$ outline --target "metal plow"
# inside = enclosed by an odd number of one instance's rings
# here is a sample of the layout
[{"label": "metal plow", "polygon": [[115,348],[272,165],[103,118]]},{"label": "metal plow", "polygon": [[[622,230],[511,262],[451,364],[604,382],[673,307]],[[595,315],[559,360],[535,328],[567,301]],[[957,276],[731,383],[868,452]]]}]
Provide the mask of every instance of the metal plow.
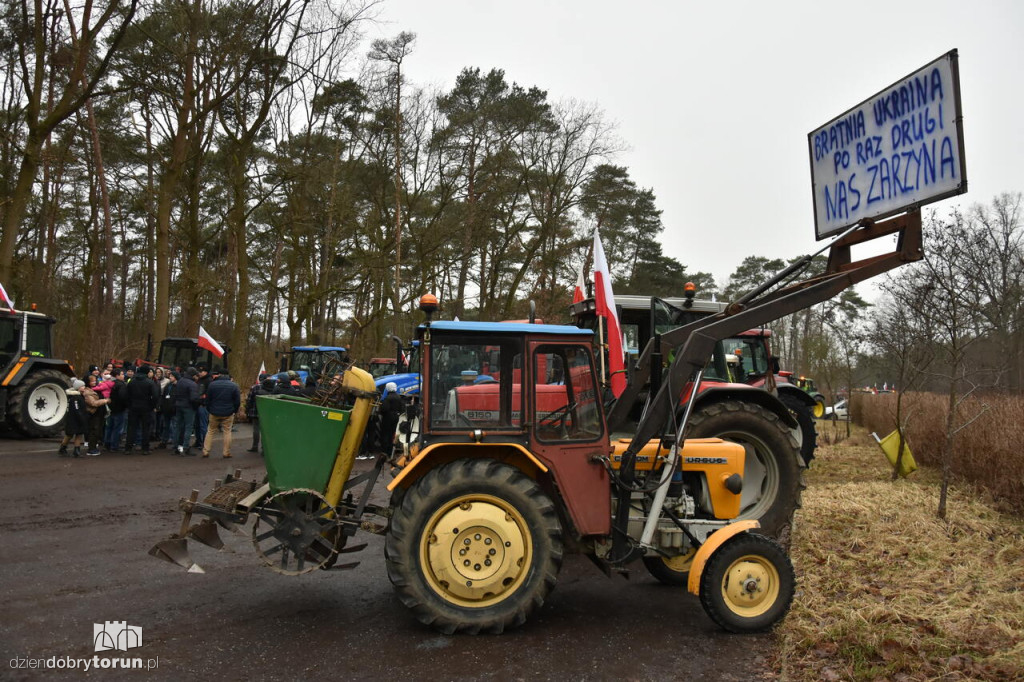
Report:
[{"label": "metal plow", "polygon": [[[234,474],[215,481],[214,490],[198,503],[199,490],[193,489],[189,497],[180,499],[179,506],[184,513],[179,532],[155,544],[149,551],[150,555],[186,568],[189,572],[200,573],[205,572],[190,556],[188,545],[189,538],[217,550],[224,549],[224,542],[219,536],[218,525],[239,534],[237,526],[246,522],[250,508],[267,494],[267,485],[259,488],[255,481],[249,482],[241,480],[241,470],[235,470]],[[198,512],[208,517],[198,523],[192,524],[193,514]]]},{"label": "metal plow", "polygon": [[[309,489],[289,489],[271,496],[268,484],[259,485],[254,481],[248,482],[240,479],[240,469],[233,474],[215,482],[215,489],[200,502],[198,490],[192,490],[189,498],[182,498],[179,503],[183,516],[179,531],[154,545],[149,551],[150,555],[177,565],[196,573],[206,572],[191,558],[188,542],[189,538],[217,550],[223,549],[225,545],[219,534],[218,526],[240,535],[244,534],[240,527],[253,517],[252,542],[258,556],[271,570],[286,575],[300,575],[318,569],[353,569],[359,562],[339,564],[340,555],[355,553],[365,548],[367,543],[351,545],[346,542],[361,525],[353,519],[344,517],[317,492]],[[194,514],[206,517],[197,523],[192,523]],[[350,498],[345,511],[352,507]],[[373,533],[381,530],[363,528]]]}]

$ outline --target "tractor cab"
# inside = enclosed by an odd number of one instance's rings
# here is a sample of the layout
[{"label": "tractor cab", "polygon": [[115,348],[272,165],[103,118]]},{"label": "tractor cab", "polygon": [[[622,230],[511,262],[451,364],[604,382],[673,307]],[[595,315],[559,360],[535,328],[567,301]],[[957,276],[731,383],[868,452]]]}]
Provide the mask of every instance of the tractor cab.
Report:
[{"label": "tractor cab", "polygon": [[712,367],[705,375],[713,380],[758,385],[763,385],[764,378],[769,374],[778,374],[778,359],[769,354],[767,340],[771,335],[771,329],[752,329],[721,341],[719,345],[727,361],[726,372],[720,375],[718,366]]},{"label": "tractor cab", "polygon": [[26,354],[36,357],[50,357],[52,353],[52,328],[56,319],[36,312],[2,312],[0,316],[0,369],[12,366],[17,359]]},{"label": "tractor cab", "polygon": [[347,348],[340,346],[327,346],[309,345],[307,346],[294,346],[282,359],[281,370],[277,376],[278,381],[288,381],[288,370],[295,371],[298,375],[301,382],[305,383],[308,377],[312,377],[317,382],[324,373],[333,374],[338,372],[347,359]]},{"label": "tractor cab", "polygon": [[[228,359],[230,352],[230,347],[221,341],[220,345],[224,348],[224,355],[218,358],[209,350],[200,346],[196,337],[169,337],[161,340],[157,362],[159,366],[182,371],[190,366],[197,367],[204,364],[208,369],[218,366],[228,369]],[[142,360],[135,363],[142,364]]]},{"label": "tractor cab", "polygon": [[466,322],[436,322],[429,328],[420,328],[423,335],[425,380],[423,388],[426,424],[430,433],[479,429],[524,437],[531,431],[543,440],[572,437],[597,438],[603,433],[596,381],[591,353],[592,333],[569,326]]},{"label": "tractor cab", "polygon": [[488,458],[518,463],[539,473],[550,472],[558,486],[565,491],[569,510],[582,534],[607,534],[610,530],[610,503],[607,470],[597,462],[607,454],[609,438],[603,415],[592,348],[592,331],[569,326],[494,322],[438,322],[419,328],[423,372],[421,432],[416,452],[440,460],[470,457]]}]

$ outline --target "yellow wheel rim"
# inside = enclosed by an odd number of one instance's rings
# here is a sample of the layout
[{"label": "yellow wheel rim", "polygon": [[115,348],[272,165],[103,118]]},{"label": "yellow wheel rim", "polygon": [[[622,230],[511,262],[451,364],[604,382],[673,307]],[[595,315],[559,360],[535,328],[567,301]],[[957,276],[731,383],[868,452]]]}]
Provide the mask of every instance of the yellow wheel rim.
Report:
[{"label": "yellow wheel rim", "polygon": [[691,548],[688,553],[669,558],[667,557],[660,557],[668,569],[674,572],[683,573],[689,572],[692,566],[693,559],[696,554],[696,549]]},{"label": "yellow wheel rim", "polygon": [[747,555],[738,559],[731,564],[723,576],[722,585],[722,593],[726,606],[734,613],[743,617],[751,618],[763,614],[774,605],[780,595],[780,581],[779,574],[774,565],[766,557],[755,555]]},{"label": "yellow wheel rim", "polygon": [[447,601],[467,608],[482,608],[498,603],[516,591],[526,578],[532,558],[532,542],[525,518],[507,501],[492,496],[475,494],[462,496],[447,503],[436,511],[427,522],[420,544],[420,559],[427,585]]},{"label": "yellow wheel rim", "polygon": [[815,418],[820,418],[824,415],[825,409],[824,405],[818,401],[813,408],[813,414]]}]

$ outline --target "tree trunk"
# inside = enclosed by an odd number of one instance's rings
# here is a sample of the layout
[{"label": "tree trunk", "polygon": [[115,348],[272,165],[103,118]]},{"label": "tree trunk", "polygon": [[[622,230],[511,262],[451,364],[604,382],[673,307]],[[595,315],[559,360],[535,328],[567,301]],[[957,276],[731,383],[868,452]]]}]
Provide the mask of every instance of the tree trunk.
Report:
[{"label": "tree trunk", "polygon": [[[235,297],[234,320],[230,340],[230,344],[234,352],[242,354],[248,345],[250,326],[248,313],[250,294],[249,262],[246,246],[246,188],[245,157],[241,150],[237,149],[229,157],[233,203],[228,216],[230,228],[234,237],[238,289]],[[234,366],[240,366],[237,360]]]},{"label": "tree trunk", "polygon": [[166,168],[161,178],[157,195],[156,255],[156,287],[153,322],[151,328],[152,337],[156,343],[167,336],[170,307],[170,231],[171,213],[174,196],[187,159],[188,147],[188,135],[195,103],[194,66],[198,40],[196,31],[190,30],[186,55],[183,69],[185,77],[180,105],[176,113],[176,127],[171,146],[171,154]]},{"label": "tree trunk", "polygon": [[939,518],[946,519],[948,486],[951,470],[951,464],[955,435],[956,410],[957,398],[956,375],[959,363],[954,363],[952,369],[948,397],[948,411],[945,428],[946,432],[942,450],[942,476],[937,514]]},{"label": "tree trunk", "polygon": [[39,163],[42,140],[34,133],[30,131],[26,139],[20,167],[15,187],[4,209],[3,233],[0,237],[0,283],[13,281],[13,259],[21,223],[31,194]]}]

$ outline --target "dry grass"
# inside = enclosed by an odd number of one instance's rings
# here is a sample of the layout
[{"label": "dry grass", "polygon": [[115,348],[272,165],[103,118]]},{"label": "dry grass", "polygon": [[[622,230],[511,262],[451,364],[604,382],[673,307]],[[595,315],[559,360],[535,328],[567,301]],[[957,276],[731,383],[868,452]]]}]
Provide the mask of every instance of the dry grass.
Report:
[{"label": "dry grass", "polygon": [[907,479],[890,483],[888,463],[869,435],[856,426],[852,438],[822,447],[810,472],[791,552],[798,574],[799,590],[791,613],[778,629],[779,646],[774,666],[784,680],[1024,680],[1024,521],[997,511],[990,499],[974,490],[952,485],[947,521],[935,517],[938,495],[938,473],[924,467]]},{"label": "dry grass", "polygon": [[[958,411],[962,422],[981,414],[979,418],[958,434],[951,468],[955,475],[984,486],[1013,509],[1024,512],[1024,396],[993,395],[968,398]],[[929,393],[907,393],[904,399],[904,408],[913,411],[907,437],[917,462],[941,467],[941,453],[944,439],[947,408],[947,396]],[[870,395],[854,394],[853,415],[856,422],[884,437],[895,428],[895,394]]]}]

